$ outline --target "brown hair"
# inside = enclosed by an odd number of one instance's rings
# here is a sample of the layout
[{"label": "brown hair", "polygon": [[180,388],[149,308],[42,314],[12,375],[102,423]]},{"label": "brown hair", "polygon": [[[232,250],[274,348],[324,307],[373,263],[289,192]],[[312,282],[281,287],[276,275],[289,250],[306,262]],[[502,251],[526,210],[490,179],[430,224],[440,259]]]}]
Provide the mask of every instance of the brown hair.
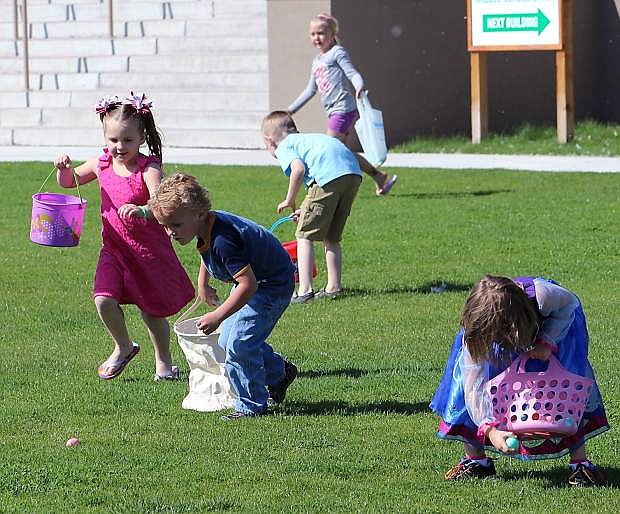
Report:
[{"label": "brown hair", "polygon": [[156,193],[148,202],[148,206],[157,218],[164,218],[169,216],[181,208],[186,208],[193,211],[207,210],[211,210],[211,202],[208,190],[199,184],[195,177],[184,173],[175,173],[175,174],[163,180],[158,187]]},{"label": "brown hair", "polygon": [[[490,275],[485,275],[472,289],[466,301],[461,320],[464,331],[464,342],[474,361],[481,362],[487,359],[497,362],[509,361],[511,353],[531,346],[538,330],[538,313],[523,289],[509,278]],[[499,354],[492,349],[495,341],[499,346]]]},{"label": "brown hair", "polygon": [[298,130],[292,117],[287,111],[273,111],[264,118],[261,125],[261,131],[263,135],[270,136],[279,141],[282,138],[291,133],[298,133]]},{"label": "brown hair", "polygon": [[139,112],[131,103],[118,103],[110,106],[106,112],[100,113],[100,118],[105,127],[105,120],[110,117],[118,121],[125,121],[130,120],[136,123],[139,131],[144,134],[147,145],[151,155],[156,156],[162,165],[162,146],[161,137],[155,125],[154,119],[150,109],[145,112]]}]

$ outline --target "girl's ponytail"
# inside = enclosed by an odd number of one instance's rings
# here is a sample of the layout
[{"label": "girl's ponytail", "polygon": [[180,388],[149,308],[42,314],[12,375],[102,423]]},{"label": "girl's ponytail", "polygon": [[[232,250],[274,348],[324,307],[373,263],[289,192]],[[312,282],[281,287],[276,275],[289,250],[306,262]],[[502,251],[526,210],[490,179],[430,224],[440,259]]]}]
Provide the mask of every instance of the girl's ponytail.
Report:
[{"label": "girl's ponytail", "polygon": [[155,124],[153,116],[150,110],[146,113],[137,113],[141,119],[144,126],[145,138],[148,147],[151,154],[155,156],[159,159],[161,165],[163,166],[162,153],[162,147],[161,136]]}]

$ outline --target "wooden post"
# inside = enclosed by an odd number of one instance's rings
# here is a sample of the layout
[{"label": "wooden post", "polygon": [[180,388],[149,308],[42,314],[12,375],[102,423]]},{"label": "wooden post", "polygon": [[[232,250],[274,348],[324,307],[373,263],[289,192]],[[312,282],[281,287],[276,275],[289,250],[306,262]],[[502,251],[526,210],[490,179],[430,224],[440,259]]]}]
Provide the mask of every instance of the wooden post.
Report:
[{"label": "wooden post", "polygon": [[109,0],[108,2],[109,34],[110,38],[113,39],[114,37],[114,30],[113,9],[113,0]]},{"label": "wooden post", "polygon": [[470,52],[471,76],[471,115],[472,137],[472,143],[477,144],[488,137],[488,100],[487,77],[487,57],[485,52]]},{"label": "wooden post", "polygon": [[556,90],[557,112],[557,139],[560,144],[564,144],[574,137],[574,98],[573,75],[573,0],[563,0],[562,11],[562,31],[563,49],[556,52]]},{"label": "wooden post", "polygon": [[23,0],[22,4],[23,12],[22,11],[23,19],[23,52],[24,74],[24,83],[26,91],[30,90],[29,81],[29,34],[28,25],[27,4],[27,0]]}]

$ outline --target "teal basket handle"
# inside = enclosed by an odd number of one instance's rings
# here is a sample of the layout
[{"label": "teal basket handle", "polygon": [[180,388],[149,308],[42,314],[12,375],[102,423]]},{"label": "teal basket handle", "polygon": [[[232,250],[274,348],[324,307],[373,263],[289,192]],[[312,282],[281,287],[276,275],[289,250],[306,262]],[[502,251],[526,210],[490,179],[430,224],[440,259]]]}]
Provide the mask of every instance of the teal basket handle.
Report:
[{"label": "teal basket handle", "polygon": [[281,225],[282,224],[291,221],[295,220],[292,214],[291,215],[283,217],[275,221],[268,230],[273,233],[275,229]]},{"label": "teal basket handle", "polygon": [[[79,186],[79,181],[74,169],[75,168],[72,168],[72,172],[75,184],[77,189],[78,195],[80,199],[80,203],[83,204],[84,202],[82,197],[81,194]],[[42,192],[43,188],[49,179],[56,170],[56,167],[54,167],[45,179],[39,190],[37,194]]]}]

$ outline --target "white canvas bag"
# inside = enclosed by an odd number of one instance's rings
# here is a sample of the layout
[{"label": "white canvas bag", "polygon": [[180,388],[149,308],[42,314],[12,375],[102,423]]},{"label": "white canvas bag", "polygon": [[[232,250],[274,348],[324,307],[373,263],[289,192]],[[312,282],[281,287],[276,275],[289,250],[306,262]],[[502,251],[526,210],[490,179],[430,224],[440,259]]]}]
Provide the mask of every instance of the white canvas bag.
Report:
[{"label": "white canvas bag", "polygon": [[236,397],[225,368],[225,351],[218,345],[219,331],[206,335],[196,327],[197,317],[186,319],[202,302],[198,297],[192,306],[178,318],[173,327],[178,339],[179,344],[186,358],[190,369],[189,378],[189,392],[182,403],[182,408],[204,412],[217,411],[234,407]]}]

